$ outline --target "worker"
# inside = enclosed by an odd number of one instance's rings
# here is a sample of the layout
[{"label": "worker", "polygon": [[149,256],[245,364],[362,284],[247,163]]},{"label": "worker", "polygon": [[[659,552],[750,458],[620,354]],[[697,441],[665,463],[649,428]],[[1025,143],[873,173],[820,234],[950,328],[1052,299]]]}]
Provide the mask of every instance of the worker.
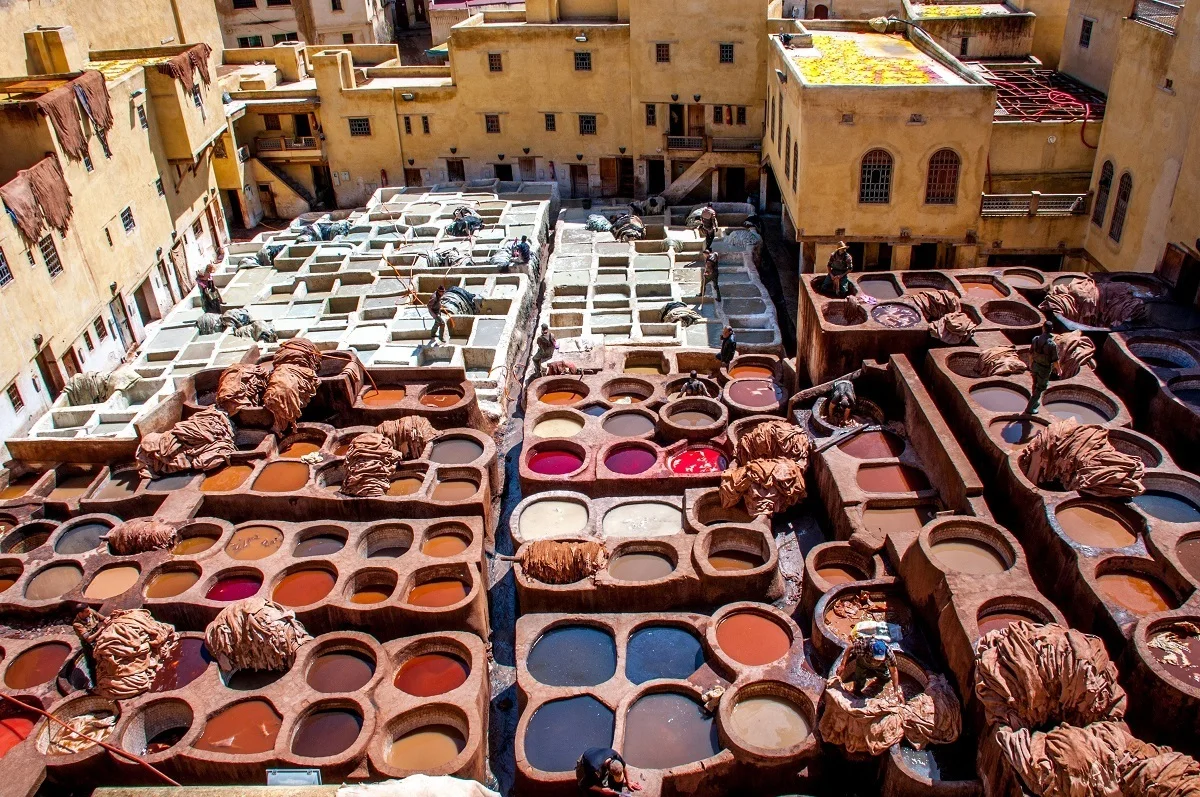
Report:
[{"label": "worker", "polygon": [[853,383],[848,380],[839,379],[834,381],[831,394],[829,416],[834,423],[840,426],[848,426],[850,422],[857,403],[855,391]]},{"label": "worker", "polygon": [[681,386],[678,392],[680,398],[700,396],[698,397],[708,397],[709,395],[707,388],[704,382],[698,378],[697,371],[692,370],[688,378]]},{"label": "worker", "polygon": [[705,249],[708,250],[712,249],[714,239],[718,229],[718,219],[717,214],[710,201],[701,212],[699,228],[700,233],[704,235],[705,239]]},{"label": "worker", "polygon": [[219,315],[223,313],[221,296],[213,278],[214,264],[210,263],[196,279],[196,284],[200,290],[200,297],[203,312]]},{"label": "worker", "polygon": [[737,354],[736,347],[736,341],[732,327],[725,326],[720,336],[721,342],[721,346],[716,358],[720,367],[728,368]]},{"label": "worker", "polygon": [[[852,694],[861,695],[870,680],[881,687],[889,681],[898,692],[900,691],[900,676],[895,655],[888,643],[882,639],[869,636],[860,636],[855,638],[844,655],[838,674],[838,679]],[[849,674],[851,683],[846,683]]]},{"label": "worker", "polygon": [[515,261],[520,265],[525,266],[529,264],[531,259],[531,248],[527,236],[523,235],[519,241],[515,243],[512,250]]},{"label": "worker", "polygon": [[701,296],[706,295],[707,287],[711,284],[713,288],[715,296],[718,302],[722,300],[719,282],[719,255],[710,249],[706,249],[703,254],[703,266],[702,283],[700,293]]},{"label": "worker", "polygon": [[830,256],[828,262],[828,272],[821,284],[820,292],[839,298],[847,296],[852,291],[852,284],[848,277],[853,268],[853,258],[846,243],[839,241],[838,246]]},{"label": "worker", "polygon": [[433,321],[433,325],[430,334],[430,341],[446,342],[449,338],[448,325],[448,315],[442,307],[442,299],[447,291],[444,285],[437,288],[427,304],[427,308]]},{"label": "worker", "polygon": [[603,795],[607,797],[619,797],[641,789],[639,785],[630,782],[623,758],[614,749],[597,747],[586,750],[577,762],[576,771],[578,792],[583,795]]},{"label": "worker", "polygon": [[1025,410],[1025,414],[1033,414],[1038,411],[1042,396],[1048,385],[1053,369],[1059,359],[1059,354],[1053,331],[1053,324],[1048,320],[1043,323],[1042,332],[1034,338],[1031,344],[1031,371],[1033,379],[1033,388],[1029,401]]},{"label": "worker", "polygon": [[543,323],[540,328],[540,333],[535,341],[535,351],[532,357],[536,375],[541,377],[544,364],[552,357],[556,349],[557,341],[555,337],[551,332],[547,324]]}]

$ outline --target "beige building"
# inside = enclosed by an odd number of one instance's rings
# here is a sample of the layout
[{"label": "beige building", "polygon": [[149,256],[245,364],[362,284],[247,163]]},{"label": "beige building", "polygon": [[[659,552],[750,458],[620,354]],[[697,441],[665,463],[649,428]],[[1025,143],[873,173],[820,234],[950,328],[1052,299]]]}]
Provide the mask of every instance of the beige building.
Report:
[{"label": "beige building", "polygon": [[272,46],[278,43],[300,41],[313,45],[324,44],[385,43],[392,41],[398,13],[407,22],[412,0],[385,0],[215,0],[224,46],[229,49]]}]

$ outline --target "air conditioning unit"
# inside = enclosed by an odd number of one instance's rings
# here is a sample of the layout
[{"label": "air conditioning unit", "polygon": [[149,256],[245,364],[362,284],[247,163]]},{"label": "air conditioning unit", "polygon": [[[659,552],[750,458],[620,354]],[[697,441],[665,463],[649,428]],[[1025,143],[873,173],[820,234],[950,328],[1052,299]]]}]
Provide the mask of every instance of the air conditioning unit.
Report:
[{"label": "air conditioning unit", "polygon": [[249,147],[244,145],[238,148],[237,153],[239,162],[245,163],[251,156]]}]

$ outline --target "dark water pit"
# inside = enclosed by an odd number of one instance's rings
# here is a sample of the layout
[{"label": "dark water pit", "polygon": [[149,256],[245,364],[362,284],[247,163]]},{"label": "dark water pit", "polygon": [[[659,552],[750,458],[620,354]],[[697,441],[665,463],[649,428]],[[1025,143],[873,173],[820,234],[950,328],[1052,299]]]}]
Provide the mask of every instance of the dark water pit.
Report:
[{"label": "dark water pit", "polygon": [[858,434],[838,445],[839,449],[850,456],[860,459],[877,459],[898,457],[905,450],[905,443],[902,438],[890,432],[879,430],[873,430]]},{"label": "dark water pit", "polygon": [[612,747],[615,722],[615,713],[590,695],[546,702],[533,714],[527,725],[524,743],[526,759],[534,768],[549,772],[573,771],[577,760],[583,751],[593,747]]},{"label": "dark water pit", "polygon": [[84,523],[70,528],[59,537],[54,547],[56,553],[67,555],[75,555],[89,552],[99,547],[101,543],[100,537],[108,533],[112,527],[106,523]]},{"label": "dark water pit", "polygon": [[156,676],[151,688],[152,692],[164,692],[183,688],[202,675],[213,660],[206,648],[202,639],[186,637],[180,640],[175,652]]},{"label": "dark water pit", "polygon": [[631,635],[627,645],[626,662],[626,677],[633,683],[637,684],[656,679],[687,679],[706,662],[701,640],[692,632],[681,628],[669,626],[651,626],[639,629]]},{"label": "dark water pit", "polygon": [[339,536],[331,535],[318,535],[299,541],[294,550],[293,555],[297,557],[321,557],[334,555],[343,549],[346,543],[345,539]]},{"label": "dark water pit", "polygon": [[667,769],[707,759],[721,750],[717,729],[713,716],[706,714],[699,702],[689,695],[672,692],[649,694],[639,699],[630,707],[625,720],[624,756],[630,766],[645,769]]},{"label": "dark water pit", "polygon": [[1001,385],[990,385],[971,389],[970,395],[982,408],[994,412],[1022,412],[1028,404],[1029,396],[1022,391],[1015,388]]},{"label": "dark water pit", "polygon": [[612,450],[605,458],[605,466],[612,472],[624,475],[635,475],[646,472],[653,467],[657,459],[655,452],[639,446],[628,446]]},{"label": "dark water pit", "polygon": [[1146,492],[1131,499],[1134,504],[1151,516],[1161,520],[1173,523],[1191,523],[1200,522],[1200,508],[1180,494],[1165,491],[1147,490]]},{"label": "dark water pit", "polygon": [[781,387],[772,381],[761,379],[739,379],[729,383],[727,390],[729,398],[733,401],[743,406],[755,408],[771,407],[782,401],[785,397]]},{"label": "dark water pit", "polygon": [[305,715],[298,723],[292,739],[291,750],[294,755],[310,758],[328,758],[339,754],[350,748],[360,735],[363,723],[363,717],[358,711],[347,708],[331,708],[318,710]]},{"label": "dark water pit", "polygon": [[613,636],[607,631],[591,626],[576,625],[559,627],[547,631],[535,642],[526,660],[526,665],[532,677],[544,684],[551,686],[594,686],[609,680],[616,672],[616,645]]},{"label": "dark water pit", "polygon": [[440,464],[467,464],[473,462],[484,454],[484,448],[478,441],[468,438],[454,437],[439,440],[434,443],[430,457],[431,461]]},{"label": "dark water pit", "polygon": [[306,676],[306,683],[316,691],[324,693],[355,692],[364,687],[374,675],[376,668],[375,660],[367,654],[352,650],[335,650],[320,654],[311,661]]},{"label": "dark water pit", "polygon": [[172,492],[182,489],[191,483],[194,477],[193,473],[188,472],[170,475],[150,480],[146,485],[145,490],[155,492]]},{"label": "dark water pit", "polygon": [[602,427],[608,433],[618,437],[639,437],[651,433],[655,430],[654,421],[649,416],[636,412],[622,412],[612,414],[603,421]]},{"label": "dark water pit", "polygon": [[922,471],[909,465],[899,464],[860,466],[857,476],[857,483],[865,492],[884,493],[917,492],[930,489],[929,481]]}]

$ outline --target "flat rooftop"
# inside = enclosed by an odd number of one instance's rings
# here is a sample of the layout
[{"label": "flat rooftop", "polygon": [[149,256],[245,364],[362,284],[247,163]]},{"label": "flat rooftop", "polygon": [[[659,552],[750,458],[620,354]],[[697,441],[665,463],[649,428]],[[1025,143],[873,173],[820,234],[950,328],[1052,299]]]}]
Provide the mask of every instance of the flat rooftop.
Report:
[{"label": "flat rooftop", "polygon": [[974,69],[998,89],[995,118],[999,120],[1030,121],[1098,120],[1104,118],[1106,95],[1088,87],[1066,74],[1049,69],[1013,69],[991,68],[978,64],[971,64]]},{"label": "flat rooftop", "polygon": [[866,32],[821,31],[812,33],[812,47],[787,48],[786,52],[794,63],[804,83],[811,85],[850,86],[877,86],[968,85],[967,81],[916,47],[901,35]]},{"label": "flat rooftop", "polygon": [[89,61],[83,68],[100,71],[110,83],[121,79],[132,72],[143,67],[164,64],[169,60],[171,56],[164,56],[129,58]]},{"label": "flat rooftop", "polygon": [[982,4],[915,4],[911,6],[914,19],[954,19],[1016,15],[1024,12],[1019,12],[1002,3],[986,3]]}]

